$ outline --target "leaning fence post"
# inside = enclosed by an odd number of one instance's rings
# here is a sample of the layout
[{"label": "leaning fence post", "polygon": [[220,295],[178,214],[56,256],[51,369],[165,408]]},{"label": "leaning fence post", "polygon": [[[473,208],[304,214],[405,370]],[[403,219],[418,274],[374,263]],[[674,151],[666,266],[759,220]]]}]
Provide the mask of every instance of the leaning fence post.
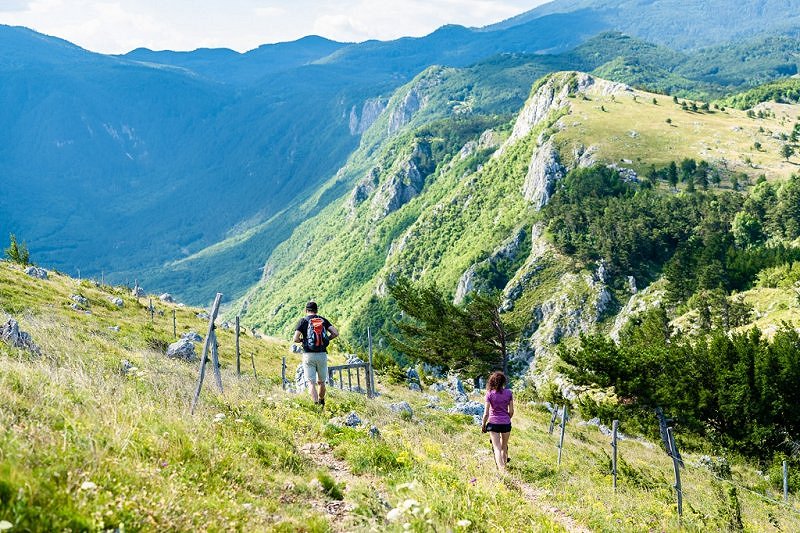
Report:
[{"label": "leaning fence post", "polygon": [[680,473],[680,463],[676,445],[673,434],[672,427],[667,427],[667,432],[673,463],[675,479],[675,483],[674,487],[676,491],[677,501],[677,508],[679,517],[682,517],[682,491]]},{"label": "leaning fence post", "polygon": [[220,369],[220,364],[218,352],[218,344],[216,334],[212,332],[213,337],[213,341],[211,345],[212,363],[216,383],[221,393],[223,393],[223,387]]},{"label": "leaning fence post", "polygon": [[283,390],[286,390],[286,358],[285,355],[282,359],[282,368],[281,372],[282,378],[282,386]]},{"label": "leaning fence post", "polygon": [[154,320],[154,312],[155,310],[152,302],[152,298],[150,298],[149,301],[149,309],[151,320],[151,324]]},{"label": "leaning fence post", "polygon": [[615,419],[612,423],[612,439],[611,443],[612,449],[612,471],[613,489],[615,493],[617,489],[617,450],[618,427],[619,421]]},{"label": "leaning fence post", "polygon": [[174,338],[177,338],[177,333],[176,314],[176,310],[174,309],[172,310],[173,326],[173,334]]},{"label": "leaning fence post", "polygon": [[373,353],[371,331],[368,326],[368,352],[369,366],[367,370],[366,375],[368,398],[372,398],[374,393],[374,383],[373,360]]},{"label": "leaning fence post", "polygon": [[251,357],[251,362],[254,374],[254,378],[257,380],[256,366],[255,365],[254,356],[252,352],[250,353]]},{"label": "leaning fence post", "polygon": [[240,317],[236,315],[235,324],[235,342],[236,364],[236,368],[237,376],[241,376],[240,355],[240,343],[239,339],[240,335]]},{"label": "leaning fence post", "polygon": [[552,435],[555,426],[555,422],[559,411],[558,406],[554,406],[552,411],[551,418],[548,431],[549,435]]},{"label": "leaning fence post", "polygon": [[565,429],[566,423],[568,419],[568,408],[566,404],[563,407],[560,428],[561,428],[559,441],[558,448],[558,460],[557,465],[560,467],[562,455],[564,438],[565,436]]},{"label": "leaning fence post", "polygon": [[208,329],[203,348],[202,354],[200,360],[200,367],[197,385],[191,407],[191,414],[194,413],[201,389],[205,374],[205,367],[208,357],[208,352],[214,329],[214,324],[219,308],[222,296],[222,293],[217,293],[212,308]]},{"label": "leaning fence post", "polygon": [[784,501],[788,503],[788,465],[786,460],[784,460],[782,465],[783,483],[783,493]]}]

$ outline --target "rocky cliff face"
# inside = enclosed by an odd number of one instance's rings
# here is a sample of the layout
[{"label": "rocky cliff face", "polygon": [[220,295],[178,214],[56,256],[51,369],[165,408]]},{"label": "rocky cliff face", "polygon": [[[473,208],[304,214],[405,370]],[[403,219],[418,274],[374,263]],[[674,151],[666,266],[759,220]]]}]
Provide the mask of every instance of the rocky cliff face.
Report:
[{"label": "rocky cliff face", "polygon": [[552,194],[555,182],[564,177],[566,170],[561,164],[559,154],[552,140],[548,140],[534,151],[523,186],[523,197],[536,208],[540,209],[546,205]]},{"label": "rocky cliff face", "polygon": [[372,217],[373,221],[381,220],[407,203],[420,194],[425,184],[425,179],[434,168],[432,164],[432,157],[430,145],[426,143],[418,142],[409,157],[399,163],[398,167],[377,189],[371,203]]},{"label": "rocky cliff face", "polygon": [[349,119],[349,128],[351,135],[361,135],[371,127],[386,108],[387,102],[378,98],[366,100],[362,107],[360,116],[355,105],[351,109]]},{"label": "rocky cliff face", "polygon": [[454,298],[454,303],[458,304],[462,303],[467,295],[474,291],[477,281],[476,274],[481,267],[491,267],[504,260],[513,261],[523,252],[522,247],[528,233],[523,227],[514,233],[511,237],[497,249],[486,259],[471,266],[461,277],[457,286]]},{"label": "rocky cliff face", "polygon": [[389,111],[389,117],[387,133],[390,135],[394,134],[411,121],[417,112],[424,108],[428,104],[430,91],[441,82],[442,68],[432,68],[427,71],[416,80]]}]

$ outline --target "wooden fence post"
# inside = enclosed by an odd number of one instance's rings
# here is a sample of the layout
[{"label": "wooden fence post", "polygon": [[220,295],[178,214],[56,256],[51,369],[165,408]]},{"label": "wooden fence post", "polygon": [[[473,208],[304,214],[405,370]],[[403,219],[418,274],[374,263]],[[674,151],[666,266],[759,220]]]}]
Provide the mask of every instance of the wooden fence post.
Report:
[{"label": "wooden fence post", "polygon": [[555,422],[558,415],[558,410],[559,412],[558,406],[554,406],[552,413],[548,431],[549,435],[552,435],[555,426]]},{"label": "wooden fence post", "polygon": [[617,450],[618,427],[619,421],[615,419],[612,423],[612,439],[611,443],[612,449],[612,471],[613,489],[615,493],[617,490]]},{"label": "wooden fence post", "polygon": [[222,293],[217,293],[212,308],[208,329],[203,348],[202,354],[200,360],[200,366],[198,380],[190,411],[192,415],[195,410],[202,386],[205,374],[205,365],[207,361],[210,344],[214,328],[214,322],[218,312],[222,296]]},{"label": "wooden fence post", "polygon": [[782,465],[783,483],[783,491],[784,501],[788,503],[788,465],[786,460],[784,460]]},{"label": "wooden fence post", "polygon": [[154,312],[155,310],[153,305],[152,298],[149,298],[149,310],[151,318],[151,324],[154,320]]},{"label": "wooden fence post", "polygon": [[220,363],[218,353],[218,344],[216,335],[212,330],[213,340],[211,345],[212,365],[214,372],[215,380],[218,387],[221,393],[223,393],[223,387],[220,369]]},{"label": "wooden fence post", "polygon": [[373,352],[371,332],[370,328],[368,326],[368,360],[369,366],[367,370],[365,380],[366,380],[367,392],[368,398],[372,398],[374,393],[374,382],[373,359]]},{"label": "wooden fence post", "polygon": [[282,386],[283,390],[286,390],[286,358],[285,355],[282,359],[282,368],[281,372],[282,378]]},{"label": "wooden fence post", "polygon": [[679,517],[682,517],[682,490],[680,474],[680,463],[672,427],[668,427],[667,432],[673,463],[675,479],[675,483],[674,487],[676,491],[677,503],[677,508]]},{"label": "wooden fence post", "polygon": [[173,334],[174,338],[177,338],[177,332],[176,315],[176,311],[174,308],[172,312],[173,324]]},{"label": "wooden fence post", "polygon": [[558,448],[558,460],[557,465],[560,467],[562,455],[564,438],[565,436],[565,429],[566,423],[568,419],[568,408],[566,404],[563,407],[560,428],[561,428],[559,441]]},{"label": "wooden fence post", "polygon": [[235,321],[235,344],[236,364],[236,368],[237,376],[241,376],[240,357],[240,339],[239,341],[240,333],[240,318],[237,314]]},{"label": "wooden fence post", "polygon": [[254,378],[257,380],[256,366],[255,365],[254,356],[252,352],[250,354],[251,358],[251,362],[254,374]]}]

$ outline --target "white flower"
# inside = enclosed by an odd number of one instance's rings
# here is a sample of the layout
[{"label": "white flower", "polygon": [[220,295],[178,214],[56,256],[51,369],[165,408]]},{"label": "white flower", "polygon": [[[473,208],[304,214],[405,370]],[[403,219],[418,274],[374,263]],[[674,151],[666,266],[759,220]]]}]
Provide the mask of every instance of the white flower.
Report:
[{"label": "white flower", "polygon": [[221,422],[226,418],[224,413],[219,413],[217,414],[216,414],[213,421],[216,423],[220,423]]},{"label": "white flower", "polygon": [[394,522],[399,520],[402,516],[403,512],[403,510],[399,508],[394,508],[388,512],[386,517],[390,522]]},{"label": "white flower", "polygon": [[97,489],[97,485],[94,482],[90,481],[87,481],[83,482],[80,488],[80,490],[90,491],[95,490]]},{"label": "white flower", "polygon": [[458,526],[462,528],[468,528],[472,523],[470,520],[466,519],[462,519],[457,522],[457,526]]},{"label": "white flower", "polygon": [[402,504],[398,507],[400,507],[405,511],[410,509],[413,507],[418,507],[420,503],[416,500],[412,499],[407,499],[402,502]]},{"label": "white flower", "polygon": [[403,524],[403,529],[406,530],[410,530],[411,526],[411,524],[407,522]]},{"label": "white flower", "polygon": [[14,525],[8,521],[4,520],[3,520],[1,521],[0,522],[0,531],[5,531],[11,529]]}]

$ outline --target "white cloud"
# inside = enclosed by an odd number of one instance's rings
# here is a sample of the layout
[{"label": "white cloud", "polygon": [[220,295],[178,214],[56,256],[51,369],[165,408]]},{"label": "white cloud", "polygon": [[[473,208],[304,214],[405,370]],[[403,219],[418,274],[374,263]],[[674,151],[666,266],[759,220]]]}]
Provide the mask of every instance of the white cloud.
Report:
[{"label": "white cloud", "polygon": [[64,38],[90,50],[108,53],[123,53],[140,46],[156,49],[190,50],[200,47],[227,47],[244,51],[265,43],[292,40],[311,33],[343,41],[384,40],[407,36],[422,36],[447,23],[471,26],[482,26],[504,19],[542,4],[544,0],[294,0],[290,3],[284,0],[172,0],[168,2],[161,0],[0,0],[0,23],[26,26],[44,33]]}]

